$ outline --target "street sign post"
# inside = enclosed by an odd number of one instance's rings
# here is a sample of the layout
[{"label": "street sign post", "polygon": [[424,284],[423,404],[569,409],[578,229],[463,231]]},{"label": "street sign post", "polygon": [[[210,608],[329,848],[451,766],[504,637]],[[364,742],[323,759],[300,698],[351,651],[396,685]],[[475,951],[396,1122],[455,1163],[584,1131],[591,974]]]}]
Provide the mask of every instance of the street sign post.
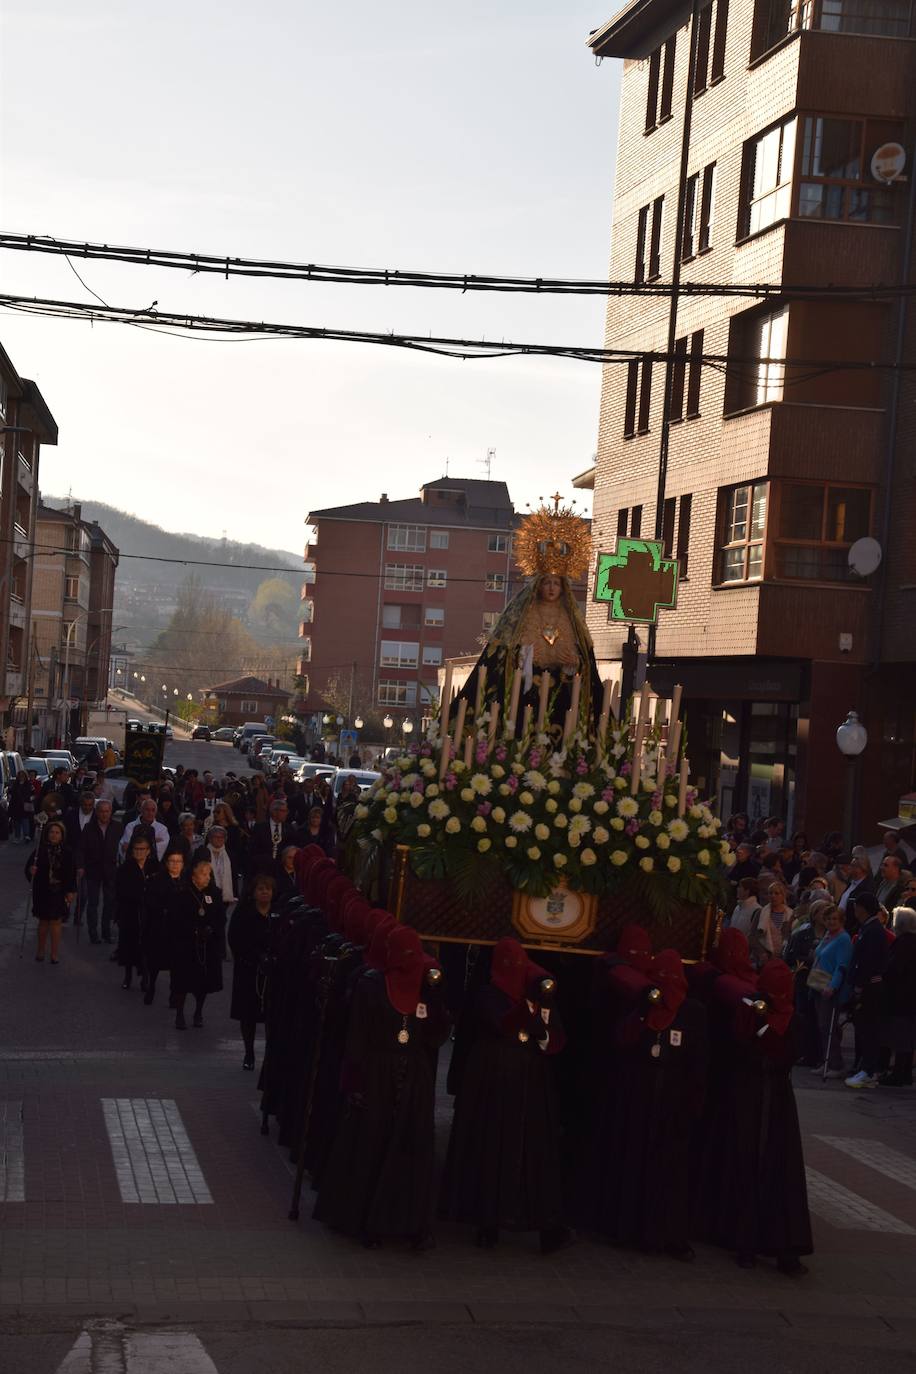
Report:
[{"label": "street sign post", "polygon": [[608,621],[624,624],[657,624],[659,610],[676,608],[679,571],[679,560],[665,557],[663,542],[620,537],[614,553],[598,553],[594,601],[608,603]]}]

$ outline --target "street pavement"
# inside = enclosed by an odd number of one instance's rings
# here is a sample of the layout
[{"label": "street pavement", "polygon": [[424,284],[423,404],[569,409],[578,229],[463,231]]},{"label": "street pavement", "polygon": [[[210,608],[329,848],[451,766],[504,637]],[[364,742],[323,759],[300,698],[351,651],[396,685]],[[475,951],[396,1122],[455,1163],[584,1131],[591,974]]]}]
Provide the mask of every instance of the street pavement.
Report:
[{"label": "street pavement", "polygon": [[[163,995],[147,1009],[138,990],[124,992],[108,946],[92,947],[66,927],[60,967],[34,962],[32,928],[20,950],[27,895],[24,846],[4,844],[0,849],[0,1366],[4,1374],[166,1374],[241,1374],[248,1371],[391,1369],[435,1364],[444,1371],[498,1366],[503,1374],[615,1360],[626,1370],[852,1370],[879,1363],[883,1371],[912,1370],[916,1331],[916,1097],[906,1090],[853,1092],[798,1070],[796,1084],[810,1170],[816,1247],[806,1279],[788,1281],[764,1263],[751,1273],[737,1269],[729,1255],[703,1247],[692,1267],[583,1241],[559,1255],[541,1258],[531,1237],[508,1237],[495,1252],[478,1251],[462,1228],[441,1227],[437,1250],[417,1256],[399,1245],[369,1252],[312,1222],[308,1192],[298,1224],[288,1221],[292,1166],[273,1140],[260,1137],[255,1076],[241,1071],[242,1046],[228,1014],[228,989],[208,1000],[203,1031],[175,1032]],[[222,771],[241,762],[231,747],[174,741],[166,760]],[[439,1109],[440,1150],[447,1136],[451,1104],[443,1094]]]}]

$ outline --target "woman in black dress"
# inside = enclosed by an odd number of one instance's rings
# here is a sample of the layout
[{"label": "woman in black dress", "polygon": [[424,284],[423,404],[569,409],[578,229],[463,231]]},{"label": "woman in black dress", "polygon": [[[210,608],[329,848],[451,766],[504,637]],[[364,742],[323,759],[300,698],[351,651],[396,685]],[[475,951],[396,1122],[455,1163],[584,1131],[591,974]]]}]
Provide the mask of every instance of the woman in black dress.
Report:
[{"label": "woman in black dress", "polygon": [[182,882],[184,859],[180,851],[168,849],[164,856],[162,866],[151,879],[147,889],[141,928],[141,950],[145,982],[144,1005],[151,1005],[154,999],[158,974],[170,967],[170,939],[175,917],[175,908],[183,889]]},{"label": "woman in black dress", "polygon": [[234,911],[229,926],[228,939],[233,958],[233,973],[230,1018],[239,1021],[245,1050],[243,1070],[253,1070],[255,1066],[254,1045],[257,1024],[265,1021],[268,969],[272,927],[278,923],[270,921],[274,907],[275,883],[271,875],[261,874],[256,877],[250,893],[239,902]]},{"label": "woman in black dress", "polygon": [[476,1226],[478,1245],[490,1249],[497,1243],[500,1228],[540,1231],[542,1253],[550,1253],[568,1243],[572,1235],[564,1223],[558,1115],[551,1060],[566,1044],[563,1030],[552,1004],[555,981],[529,960],[520,943],[508,937],[494,946],[490,982],[479,991],[472,1012],[472,1043],[459,1084],[442,1190],[442,1212],[446,1217]]},{"label": "woman in black dress", "polygon": [[194,1028],[203,1027],[202,1009],[207,995],[222,989],[222,958],[226,920],[223,900],[213,881],[210,859],[197,856],[191,862],[190,874],[174,907],[174,917],[170,942],[170,963],[176,1011],[175,1028],[181,1030],[186,1029],[184,1010],[186,998],[190,994],[195,997]]},{"label": "woman in black dress", "polygon": [[355,981],[342,1076],[346,1105],[319,1186],[314,1218],[376,1247],[385,1237],[405,1237],[419,1250],[431,1244],[430,1230],[433,1206],[435,1076],[437,1052],[448,1036],[450,1021],[441,992],[441,974],[432,986],[427,978],[431,964],[423,954],[419,936],[408,926],[397,926],[388,939],[385,974],[369,970]]},{"label": "woman in black dress", "polygon": [[125,860],[117,872],[115,883],[115,917],[119,933],[116,961],[124,969],[123,989],[131,989],[134,968],[142,974],[141,931],[148,886],[156,870],[149,841],[145,833],[139,830],[132,835]]},{"label": "woman in black dress", "polygon": [[37,848],[28,858],[25,869],[26,875],[32,885],[32,911],[38,922],[38,933],[36,961],[44,962],[46,945],[50,933],[50,963],[58,965],[62,923],[66,919],[77,888],[75,860],[66,842],[66,833],[63,824],[56,820],[49,820],[45,825]]}]

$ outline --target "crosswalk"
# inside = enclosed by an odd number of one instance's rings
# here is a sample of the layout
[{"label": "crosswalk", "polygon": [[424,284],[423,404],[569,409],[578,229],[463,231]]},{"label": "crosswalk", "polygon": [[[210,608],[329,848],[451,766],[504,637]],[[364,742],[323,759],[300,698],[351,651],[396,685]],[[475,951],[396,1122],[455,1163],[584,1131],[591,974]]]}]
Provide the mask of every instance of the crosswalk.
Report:
[{"label": "crosswalk", "polygon": [[[815,1133],[808,1138],[813,1161],[806,1169],[810,1210],[816,1218],[841,1231],[916,1237],[916,1159],[875,1139]],[[103,1097],[96,1100],[107,1138],[113,1175],[122,1203],[143,1206],[211,1206],[215,1201],[176,1101],[169,1098],[127,1098]],[[22,1203],[28,1201],[28,1117],[22,1099],[0,1100],[0,1203]]]},{"label": "crosswalk", "polygon": [[99,1321],[86,1326],[57,1368],[56,1374],[173,1374],[218,1374],[217,1369],[198,1336],[191,1332],[174,1330],[138,1332],[128,1330],[123,1324],[113,1321]]}]

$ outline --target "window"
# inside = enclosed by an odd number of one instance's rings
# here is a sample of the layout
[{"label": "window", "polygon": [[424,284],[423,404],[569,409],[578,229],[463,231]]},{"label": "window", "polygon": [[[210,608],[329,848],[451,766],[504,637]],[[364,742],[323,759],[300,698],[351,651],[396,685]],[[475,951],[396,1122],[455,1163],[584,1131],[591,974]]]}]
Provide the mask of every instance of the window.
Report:
[{"label": "window", "polygon": [[627,367],[627,379],[625,403],[623,435],[626,438],[633,437],[635,433],[636,411],[637,405],[639,374],[639,359],[635,358],[629,360]]},{"label": "window", "polygon": [[427,607],[424,613],[424,626],[440,628],[444,626],[445,620],[445,612],[443,608]]},{"label": "window", "polygon": [[763,554],[767,507],[767,482],[759,482],[729,489],[721,493],[721,511],[718,565],[718,580],[722,583],[744,582],[761,579],[763,572]]},{"label": "window", "polygon": [[[259,710],[259,703],[255,700],[244,700],[240,702],[239,709],[240,714],[251,716],[252,718],[257,717]],[[229,710],[229,700],[219,701],[219,709],[224,712]]]},{"label": "window", "polygon": [[300,611],[303,624],[312,624],[314,620],[314,600],[311,598],[303,598],[300,604]]},{"label": "window", "polygon": [[393,680],[380,679],[378,683],[378,704],[391,706],[412,705],[416,704],[416,683]]},{"label": "window", "polygon": [[389,629],[418,628],[420,624],[421,614],[421,607],[416,603],[404,605],[393,603],[387,603],[382,606],[382,626]]},{"label": "window", "polygon": [[679,562],[679,580],[684,580],[687,576],[692,500],[692,494],[685,494],[680,497],[676,550],[675,555]]},{"label": "window", "polygon": [[789,308],[785,307],[778,311],[765,313],[747,312],[731,318],[728,352],[737,362],[726,378],[724,414],[733,413],[753,407],[782,400],[787,346]]},{"label": "window", "polygon": [[643,510],[642,505],[638,505],[631,508],[630,519],[630,538],[638,538],[641,534],[641,525]]},{"label": "window", "polygon": [[407,591],[414,591],[418,592],[423,590],[424,569],[421,565],[386,564],[384,586],[386,590]]},{"label": "window", "polygon": [[663,509],[662,536],[664,555],[669,558],[673,555],[677,502],[675,497],[665,498]]},{"label": "window", "polygon": [[637,433],[642,434],[649,432],[651,400],[652,362],[650,357],[644,356],[640,362],[639,399],[637,423]]},{"label": "window", "polygon": [[647,133],[671,117],[675,60],[676,54],[676,35],[652,52],[649,59],[645,129]]},{"label": "window", "polygon": [[486,635],[490,634],[494,628],[499,618],[500,612],[492,611],[485,611],[482,616],[483,630]]},{"label": "window", "polygon": [[759,55],[800,29],[817,29],[829,32],[904,38],[911,34],[911,0],[851,0],[763,0],[764,18],[755,55]]},{"label": "window", "polygon": [[686,415],[687,419],[697,418],[700,413],[700,396],[703,361],[703,352],[704,330],[693,331],[690,340],[690,349],[688,370]]},{"label": "window", "polygon": [[447,570],[443,569],[429,569],[427,573],[427,586],[435,588],[445,588],[447,585]]},{"label": "window", "polygon": [[492,534],[488,537],[487,550],[491,553],[504,553],[508,551],[509,545],[509,536],[502,534]]},{"label": "window", "polygon": [[387,604],[382,606],[382,624],[383,628],[392,629],[399,629],[401,625],[401,606],[396,604]]},{"label": "window", "polygon": [[777,488],[778,513],[775,543],[775,575],[781,578],[840,582],[849,580],[848,550],[853,542],[869,534],[871,517],[871,492],[862,487],[785,482]]},{"label": "window", "polygon": [[486,591],[500,592],[504,592],[506,584],[506,575],[502,572],[486,572],[485,587]]},{"label": "window", "polygon": [[713,211],[716,175],[716,164],[712,163],[688,178],[686,187],[684,220],[682,244],[682,260],[686,261],[710,249],[713,218]]},{"label": "window", "polygon": [[304,561],[304,567],[303,580],[305,585],[310,586],[314,586],[317,574],[317,568],[314,560],[308,559]]},{"label": "window", "polygon": [[380,666],[402,668],[416,668],[418,664],[419,652],[419,643],[385,640],[381,640]]},{"label": "window", "polygon": [[642,515],[643,509],[641,505],[630,508],[624,508],[618,512],[617,525],[617,532],[618,538],[629,536],[635,538],[640,537]]},{"label": "window", "polygon": [[870,164],[872,152],[886,141],[898,141],[902,136],[901,125],[861,119],[844,119],[814,115],[802,119],[802,142],[797,213],[800,217],[875,223],[893,223],[897,201],[894,188],[877,183],[871,176]]},{"label": "window", "polygon": [[617,520],[617,534],[618,538],[622,537],[626,537],[628,529],[628,524],[629,512],[628,508],[624,508],[618,511]]},{"label": "window", "polygon": [[449,531],[434,530],[430,532],[429,543],[429,547],[433,549],[447,550],[449,546]]},{"label": "window", "polygon": [[311,662],[312,642],[310,636],[301,636],[300,657],[303,662]]},{"label": "window", "polygon": [[387,546],[389,550],[405,552],[423,552],[426,548],[426,527],[413,525],[390,525],[388,529]]},{"label": "window", "polygon": [[724,65],[728,15],[728,0],[710,0],[699,12],[697,22],[698,26],[694,83],[694,93],[699,94],[724,76]]},{"label": "window", "polygon": [[747,143],[744,150],[743,189],[739,228],[739,237],[756,234],[790,215],[792,183],[795,153],[796,121],[793,117]]},{"label": "window", "polygon": [[422,653],[422,662],[424,666],[439,666],[442,662],[442,650],[441,646],[424,645]]},{"label": "window", "polygon": [[637,283],[656,278],[660,275],[660,254],[664,200],[663,195],[638,211],[636,255],[634,270],[634,279]]},{"label": "window", "polygon": [[79,578],[76,576],[67,576],[65,579],[65,599],[70,600],[78,600],[79,594]]}]

